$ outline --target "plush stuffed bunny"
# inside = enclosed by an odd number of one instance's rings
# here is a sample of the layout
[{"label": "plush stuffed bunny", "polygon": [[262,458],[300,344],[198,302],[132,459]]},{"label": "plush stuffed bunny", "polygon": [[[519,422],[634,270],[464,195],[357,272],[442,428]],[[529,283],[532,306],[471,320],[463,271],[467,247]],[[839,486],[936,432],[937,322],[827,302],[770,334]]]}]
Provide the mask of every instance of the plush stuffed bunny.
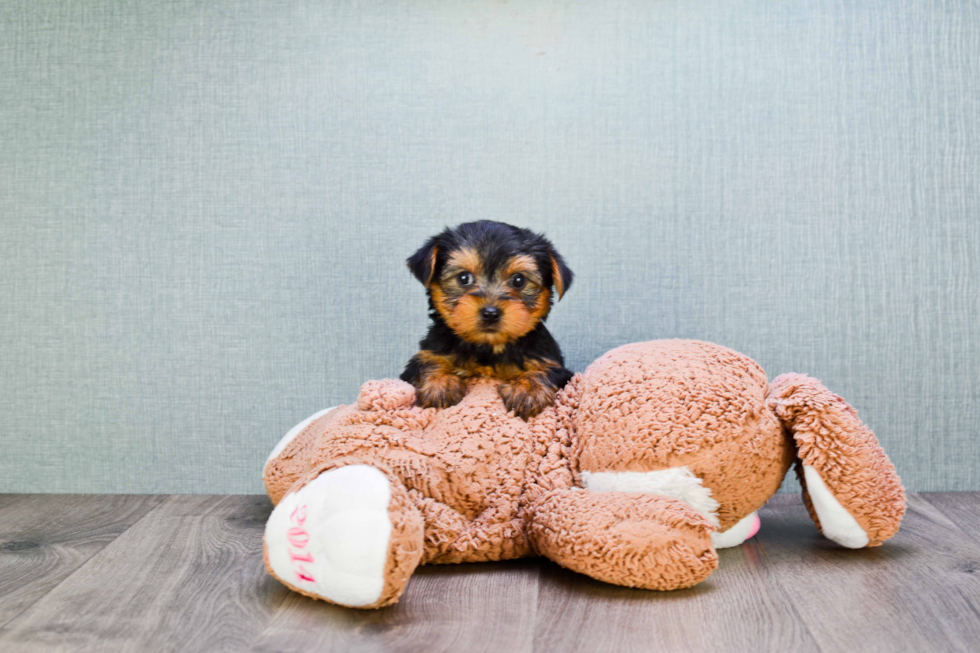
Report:
[{"label": "plush stuffed bunny", "polygon": [[896,533],[905,509],[904,491],[894,468],[872,434],[845,401],[808,376],[787,373],[771,383],[753,360],[721,346],[697,341],[665,340],[626,345],[608,352],[569,382],[552,406],[527,422],[506,412],[492,379],[471,381],[464,401],[447,409],[417,408],[413,387],[398,380],[372,381],[363,385],[356,404],[322,411],[291,430],[274,450],[263,471],[266,489],[275,506],[264,535],[266,569],[288,587],[311,597],[357,608],[377,608],[396,602],[418,564],[500,560],[540,554],[574,571],[614,584],[660,590],[689,587],[705,579],[718,565],[716,549],[741,544],[759,529],[758,509],[775,493],[794,460],[810,514],[825,536],[850,549],[878,545]]}]

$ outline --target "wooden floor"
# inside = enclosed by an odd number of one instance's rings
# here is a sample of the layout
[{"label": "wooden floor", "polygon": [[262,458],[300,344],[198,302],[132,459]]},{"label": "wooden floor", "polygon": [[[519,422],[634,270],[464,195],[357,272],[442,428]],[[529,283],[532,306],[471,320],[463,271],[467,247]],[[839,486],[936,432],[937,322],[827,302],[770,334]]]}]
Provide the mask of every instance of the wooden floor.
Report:
[{"label": "wooden floor", "polygon": [[294,594],[266,575],[261,561],[261,535],[272,506],[265,497],[0,495],[0,651],[310,651],[662,651],[980,651],[980,493],[913,495],[901,533],[881,548],[846,551],[818,536],[797,496],[779,495],[763,509],[761,534],[739,548],[722,551],[719,570],[697,588],[669,593],[646,592],[605,585],[541,560],[421,568],[397,607],[365,612],[336,607]]}]

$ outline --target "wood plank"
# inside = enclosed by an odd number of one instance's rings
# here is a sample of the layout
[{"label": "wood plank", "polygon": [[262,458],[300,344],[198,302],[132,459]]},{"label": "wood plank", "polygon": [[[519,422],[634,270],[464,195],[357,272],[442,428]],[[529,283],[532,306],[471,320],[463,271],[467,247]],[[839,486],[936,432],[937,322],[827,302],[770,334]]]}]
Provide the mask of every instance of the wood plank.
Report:
[{"label": "wood plank", "polygon": [[261,556],[261,536],[272,505],[266,497],[245,496],[225,497],[173,496],[113,541],[84,566],[0,631],[0,650],[145,651],[211,651],[247,649],[289,593],[265,572]]},{"label": "wood plank", "polygon": [[534,651],[682,651],[686,653],[701,651],[814,651],[818,649],[776,582],[772,571],[757,545],[751,541],[739,547],[719,551],[719,568],[705,581],[690,589],[667,592],[637,590],[605,584],[548,563],[543,563]]},{"label": "wood plank", "polygon": [[970,537],[980,542],[980,492],[950,492],[948,493],[934,493],[922,494],[918,496],[937,508]]},{"label": "wood plank", "polygon": [[0,497],[0,627],[6,624],[70,575],[137,521],[162,502],[165,497],[149,495],[4,495]]},{"label": "wood plank", "polygon": [[441,651],[476,653],[505,651],[514,652],[531,651],[534,625],[539,563],[533,559],[507,562],[421,567],[414,575],[405,593],[396,605],[379,610],[365,611],[347,609],[293,594],[283,605],[273,622],[258,639],[252,650],[264,652],[317,651],[395,651],[435,653]]},{"label": "wood plank", "polygon": [[843,549],[818,534],[798,496],[779,495],[762,512],[763,528],[757,537],[785,593],[823,651],[952,651],[975,650],[980,639],[980,615],[975,604],[962,590],[971,583],[975,590],[978,576],[967,570],[976,568],[980,548],[957,525],[921,496],[909,496],[909,509],[899,533],[881,547],[856,550]]},{"label": "wood plank", "polygon": [[974,610],[978,620],[980,620],[980,543],[980,505],[980,491],[970,493],[932,493],[918,496],[939,510],[946,517],[975,545],[973,554],[949,560],[949,577],[952,586]]}]

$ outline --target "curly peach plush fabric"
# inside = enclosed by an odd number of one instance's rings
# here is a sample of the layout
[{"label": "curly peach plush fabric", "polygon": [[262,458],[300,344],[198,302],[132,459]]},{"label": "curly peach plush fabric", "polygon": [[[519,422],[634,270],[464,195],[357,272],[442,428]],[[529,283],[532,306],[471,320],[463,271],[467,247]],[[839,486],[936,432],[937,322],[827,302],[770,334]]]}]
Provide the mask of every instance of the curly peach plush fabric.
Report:
[{"label": "curly peach plush fabric", "polygon": [[[295,492],[304,507],[330,499],[318,496],[311,480],[348,465],[380,470],[383,476],[360,475],[387,499],[388,526],[354,527],[350,532],[323,527],[318,549],[291,550],[286,536],[266,531],[266,563],[270,572],[294,589],[315,597],[357,607],[381,607],[397,600],[417,564],[471,562],[543,555],[566,567],[610,583],[662,591],[691,586],[706,578],[718,565],[712,537],[739,529],[775,492],[795,459],[822,479],[819,501],[810,507],[814,520],[835,520],[827,535],[848,543],[878,544],[895,533],[904,511],[904,493],[895,471],[873,436],[848,405],[810,377],[784,374],[770,387],[761,368],[749,358],[718,345],[690,340],[663,340],[627,345],[608,352],[571,380],[550,408],[526,422],[506,412],[492,379],[472,380],[462,403],[444,410],[415,407],[413,387],[398,380],[367,381],[354,405],[338,407],[308,424],[265,466],[265,486],[274,503]],[[377,595],[335,570],[364,562],[346,537],[387,557],[362,565]],[[357,513],[331,517],[359,524]],[[316,592],[303,578],[318,576]],[[269,525],[287,523],[274,512]]]},{"label": "curly peach plush fabric", "polygon": [[892,464],[872,432],[859,419],[856,411],[841,398],[824,388],[820,382],[801,374],[785,374],[775,378],[766,403],[789,427],[795,441],[799,460],[798,475],[804,490],[804,500],[817,526],[822,529],[819,519],[813,507],[802,471],[804,465],[819,468],[821,477],[839,502],[843,504],[868,536],[868,546],[877,546],[894,535],[897,531],[906,506],[904,491]]}]

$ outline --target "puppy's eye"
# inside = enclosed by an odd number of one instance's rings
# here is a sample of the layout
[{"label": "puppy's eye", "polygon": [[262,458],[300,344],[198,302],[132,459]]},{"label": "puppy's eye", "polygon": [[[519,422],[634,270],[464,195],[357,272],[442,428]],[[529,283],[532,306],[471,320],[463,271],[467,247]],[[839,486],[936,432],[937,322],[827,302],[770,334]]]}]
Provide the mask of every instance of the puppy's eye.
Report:
[{"label": "puppy's eye", "polygon": [[526,278],[521,274],[514,274],[510,281],[510,285],[514,288],[519,290],[525,286],[526,282]]},{"label": "puppy's eye", "polygon": [[468,272],[462,272],[457,276],[457,280],[461,286],[469,286],[473,284],[474,278],[472,274]]}]

